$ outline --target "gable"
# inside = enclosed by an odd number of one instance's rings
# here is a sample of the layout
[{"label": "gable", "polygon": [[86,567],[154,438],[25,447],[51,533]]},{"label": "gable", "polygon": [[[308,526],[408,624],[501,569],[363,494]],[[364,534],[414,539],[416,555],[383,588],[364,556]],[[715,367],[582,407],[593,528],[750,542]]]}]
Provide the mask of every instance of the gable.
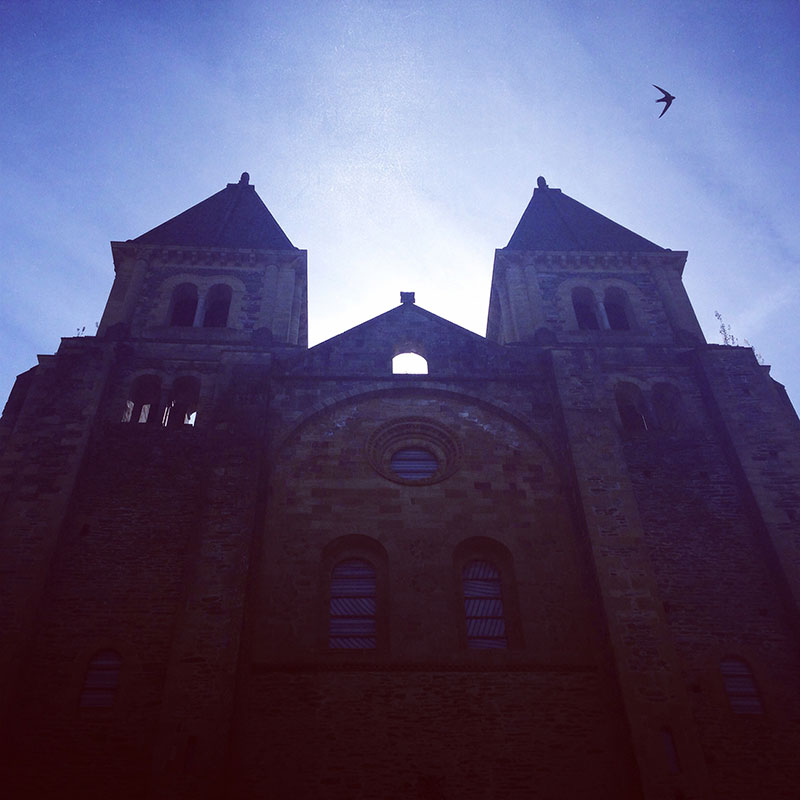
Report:
[{"label": "gable", "polygon": [[373,377],[392,376],[392,358],[401,353],[416,353],[427,360],[429,374],[459,376],[478,373],[492,373],[512,369],[509,354],[501,347],[480,336],[411,303],[405,303],[391,310],[311,348],[295,361],[287,371],[292,374],[337,375],[367,375]]}]

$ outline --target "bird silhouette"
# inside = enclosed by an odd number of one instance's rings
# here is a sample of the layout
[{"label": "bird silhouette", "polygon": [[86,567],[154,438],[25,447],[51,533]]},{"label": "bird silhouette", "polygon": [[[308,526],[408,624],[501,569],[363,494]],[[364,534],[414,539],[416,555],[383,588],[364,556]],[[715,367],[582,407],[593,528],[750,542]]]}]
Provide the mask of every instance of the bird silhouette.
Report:
[{"label": "bird silhouette", "polygon": [[654,102],[661,102],[665,103],[665,105],[659,117],[659,118],[663,116],[670,106],[675,97],[665,90],[657,85],[653,84],[654,88],[658,89],[663,94],[663,98],[659,98]]}]

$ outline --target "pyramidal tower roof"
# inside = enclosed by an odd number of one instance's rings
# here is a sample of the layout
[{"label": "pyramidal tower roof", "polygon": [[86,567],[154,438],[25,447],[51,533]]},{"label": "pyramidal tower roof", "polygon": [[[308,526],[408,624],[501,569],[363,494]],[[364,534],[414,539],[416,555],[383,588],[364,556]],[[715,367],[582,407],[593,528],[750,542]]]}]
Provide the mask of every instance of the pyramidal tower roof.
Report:
[{"label": "pyramidal tower roof", "polygon": [[648,252],[663,251],[664,249],[564,194],[560,189],[550,188],[543,177],[539,177],[532,198],[505,249],[516,250],[605,252]]},{"label": "pyramidal tower roof", "polygon": [[249,174],[244,172],[238,183],[229,183],[225,188],[178,215],[134,239],[136,243],[159,245],[172,245],[194,247],[216,247],[221,248],[283,250],[296,249],[278,224],[249,181]]}]

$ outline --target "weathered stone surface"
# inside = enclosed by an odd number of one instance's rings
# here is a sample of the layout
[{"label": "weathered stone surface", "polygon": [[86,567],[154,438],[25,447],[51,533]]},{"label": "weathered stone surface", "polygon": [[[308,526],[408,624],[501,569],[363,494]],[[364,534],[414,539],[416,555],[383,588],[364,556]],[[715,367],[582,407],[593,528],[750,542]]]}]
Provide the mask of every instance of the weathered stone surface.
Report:
[{"label": "weathered stone surface", "polygon": [[[229,798],[561,798],[736,799],[796,797],[799,772],[800,425],[784,393],[747,349],[706,345],[680,281],[686,253],[650,248],[606,252],[610,235],[629,245],[639,238],[603,222],[607,244],[552,253],[509,248],[497,252],[486,339],[419,308],[407,292],[400,306],[307,350],[305,251],[237,249],[211,231],[192,242],[130,241],[113,245],[117,275],[98,336],[63,340],[58,352],[19,377],[0,424],[0,605],[4,779],[10,797]],[[375,648],[339,649],[329,647],[331,573],[348,558],[366,561],[374,573]],[[499,578],[507,648],[469,648],[461,569],[474,559],[491,562]],[[735,713],[721,671],[722,659],[738,659],[751,676],[762,713]],[[121,659],[117,686],[99,707],[84,701],[93,656],[109,650]],[[421,479],[393,472],[393,454],[423,449],[439,468]],[[226,326],[203,327],[215,285],[230,287]],[[427,359],[428,374],[392,374],[392,357],[410,351]],[[193,284],[197,303],[175,312],[179,285]],[[209,215],[236,191],[252,191],[244,178],[202,210]],[[542,236],[546,227],[528,218],[525,229]],[[578,232],[585,237],[597,219],[589,214]]]}]

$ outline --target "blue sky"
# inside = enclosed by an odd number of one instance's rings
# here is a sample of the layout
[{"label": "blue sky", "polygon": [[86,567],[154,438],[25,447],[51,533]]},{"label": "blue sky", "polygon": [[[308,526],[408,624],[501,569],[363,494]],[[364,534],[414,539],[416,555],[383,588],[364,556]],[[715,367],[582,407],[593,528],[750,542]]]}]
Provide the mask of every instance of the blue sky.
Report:
[{"label": "blue sky", "polygon": [[[708,341],[720,342],[714,312],[719,309],[737,337],[751,341],[796,402],[800,402],[800,228],[800,129],[796,107],[800,74],[800,4],[794,0],[738,2],[386,2],[153,2],[0,0],[0,395],[3,403],[15,376],[82,327],[93,334],[114,275],[108,240],[133,238],[222,188],[245,171],[293,243],[309,251],[309,326],[312,345],[397,305],[400,290],[415,290],[419,305],[483,335],[494,250],[506,244],[540,175],[567,194],[664,247],[690,251],[684,279]],[[678,97],[661,120],[654,82]]]}]

